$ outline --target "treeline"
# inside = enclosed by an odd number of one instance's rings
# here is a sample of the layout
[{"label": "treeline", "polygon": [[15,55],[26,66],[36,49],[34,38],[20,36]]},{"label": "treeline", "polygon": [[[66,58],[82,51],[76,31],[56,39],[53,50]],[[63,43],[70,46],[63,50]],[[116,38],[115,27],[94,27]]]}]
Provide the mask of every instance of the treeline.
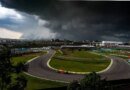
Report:
[{"label": "treeline", "polygon": [[24,65],[14,66],[12,65],[11,60],[11,52],[9,48],[4,46],[0,46],[0,90],[24,90],[24,88],[25,88],[27,84],[27,80],[21,73],[23,69],[22,70],[23,66]]},{"label": "treeline", "polygon": [[96,74],[98,73],[93,72],[87,75],[81,80],[79,81],[75,80],[70,83],[67,88],[67,90],[130,90],[130,80],[128,79],[124,80],[120,80],[106,81],[106,79],[101,79],[100,75]]}]

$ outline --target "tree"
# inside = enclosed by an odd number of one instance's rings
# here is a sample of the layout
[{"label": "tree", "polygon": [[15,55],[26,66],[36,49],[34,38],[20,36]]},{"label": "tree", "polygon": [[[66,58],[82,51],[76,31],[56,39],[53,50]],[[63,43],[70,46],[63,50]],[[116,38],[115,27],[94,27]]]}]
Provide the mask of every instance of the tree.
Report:
[{"label": "tree", "polygon": [[74,81],[69,84],[68,86],[68,90],[106,90],[106,88],[104,88],[108,85],[107,84],[105,79],[102,80],[100,77],[100,75],[99,75],[94,72],[91,73],[85,76],[86,77],[81,80],[82,81],[77,82],[79,81]]},{"label": "tree", "polygon": [[16,77],[14,82],[12,83],[8,86],[8,90],[24,90],[24,89],[27,85],[27,79],[22,75],[20,75]]},{"label": "tree", "polygon": [[14,67],[17,74],[18,73],[19,73],[23,71],[24,69],[24,63],[21,62],[19,63]]},{"label": "tree", "polygon": [[80,90],[80,85],[78,81],[76,80],[75,80],[69,84],[67,88],[67,90]]},{"label": "tree", "polygon": [[10,61],[11,53],[9,49],[3,46],[1,46],[0,49],[0,89],[2,90],[11,82],[11,78],[10,80],[11,77],[10,74],[12,70],[11,62]]},{"label": "tree", "polygon": [[[25,86],[26,88],[27,81],[25,77],[20,75],[19,77],[17,73],[16,76],[15,83],[12,79],[12,74],[14,74],[17,72],[14,72],[14,68],[11,63],[10,61],[11,59],[11,52],[9,48],[4,46],[0,46],[0,90],[7,90],[7,88],[10,90],[24,90]],[[22,72],[23,66],[23,64],[19,64],[18,66],[18,70],[19,74],[21,70]]]},{"label": "tree", "polygon": [[84,90],[104,90],[105,89],[105,85],[106,81],[105,79],[101,80],[101,79],[100,75],[99,75],[94,72],[91,73],[85,76],[85,78],[80,81],[81,89]]}]

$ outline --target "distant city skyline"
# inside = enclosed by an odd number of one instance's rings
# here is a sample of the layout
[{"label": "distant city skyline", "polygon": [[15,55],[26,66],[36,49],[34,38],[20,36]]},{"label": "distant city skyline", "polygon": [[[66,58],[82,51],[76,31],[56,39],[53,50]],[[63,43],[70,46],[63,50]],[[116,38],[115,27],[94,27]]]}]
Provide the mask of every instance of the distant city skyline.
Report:
[{"label": "distant city skyline", "polygon": [[130,35],[130,16],[130,10],[129,12],[130,6],[130,2],[118,2],[114,1],[104,2],[100,2],[80,1],[63,1],[59,0],[55,1],[47,0],[49,1],[39,0],[40,1],[32,0],[4,0],[0,0],[0,38],[22,39],[55,39],[60,38],[58,39],[79,40],[98,40],[103,41],[101,40],[116,41],[129,41]]}]

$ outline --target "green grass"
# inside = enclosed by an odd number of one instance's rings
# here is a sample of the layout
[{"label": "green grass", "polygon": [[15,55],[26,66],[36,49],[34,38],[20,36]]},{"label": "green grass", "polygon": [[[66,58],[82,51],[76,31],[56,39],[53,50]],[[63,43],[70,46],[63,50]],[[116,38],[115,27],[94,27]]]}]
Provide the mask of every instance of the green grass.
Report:
[{"label": "green grass", "polygon": [[82,62],[84,61],[79,62],[73,61],[75,60],[71,61],[55,59],[53,58],[50,63],[51,66],[55,68],[64,70],[69,71],[82,72],[86,72],[99,71],[105,69],[109,64],[109,62],[105,60],[103,61],[86,61]]},{"label": "green grass", "polygon": [[[27,75],[23,73],[23,74],[26,78],[28,80],[27,84],[27,88],[26,86],[25,90],[37,90],[44,89],[53,88],[65,86],[67,84],[52,81],[40,79],[33,77]],[[17,65],[18,63],[23,62],[24,63],[33,58],[37,56],[39,56],[45,54],[45,52],[42,52],[38,53],[34,53],[21,56],[13,57],[11,61],[13,64],[13,65]],[[14,79],[16,76],[16,74],[13,74]]]},{"label": "green grass", "polygon": [[128,59],[130,54],[128,53],[126,52],[128,51],[121,50],[123,51],[117,50],[113,50],[111,51],[103,51],[99,52],[101,51],[97,51],[95,52],[103,55],[112,56],[114,56],[119,57],[124,59]]},{"label": "green grass", "polygon": [[67,50],[63,51],[63,54],[58,51],[57,52],[56,54],[52,59],[50,63],[51,66],[57,69],[62,69],[68,71],[82,72],[86,72],[99,71],[104,69],[107,68],[108,64],[109,66],[110,61],[111,60],[109,60],[103,56],[91,53],[93,51],[80,51],[76,50],[72,51]]},{"label": "green grass", "polygon": [[63,50],[64,55],[63,53],[64,56],[68,56],[71,57],[69,56],[74,57],[87,58],[102,58],[102,56],[90,53],[92,51],[83,51],[85,50],[80,51],[76,50],[72,51],[68,50]]},{"label": "green grass", "polygon": [[38,52],[40,53],[35,53],[27,54],[20,56],[12,57],[11,64],[12,62],[13,66],[15,66],[19,63],[21,63],[19,62],[25,63],[29,60],[35,57],[40,56],[46,53],[47,52]]},{"label": "green grass", "polygon": [[125,55],[121,55],[116,54],[111,56],[114,56],[119,57],[127,60],[129,57]]},{"label": "green grass", "polygon": [[25,90],[38,90],[52,88],[61,87],[66,85],[66,84],[52,81],[47,80],[43,80],[42,78],[42,80],[37,78],[32,77],[25,74],[24,75],[27,79],[28,80],[27,87],[26,86]]},{"label": "green grass", "polygon": [[27,75],[24,73],[17,74],[13,73],[12,75],[12,79],[10,79],[14,82],[16,81],[14,79],[19,75],[23,75],[27,80],[27,85],[25,89],[23,90],[42,90],[40,89],[44,90],[42,89],[56,88],[60,87],[67,86],[67,84],[63,83],[56,82],[42,79],[37,78],[29,76],[30,75]]}]

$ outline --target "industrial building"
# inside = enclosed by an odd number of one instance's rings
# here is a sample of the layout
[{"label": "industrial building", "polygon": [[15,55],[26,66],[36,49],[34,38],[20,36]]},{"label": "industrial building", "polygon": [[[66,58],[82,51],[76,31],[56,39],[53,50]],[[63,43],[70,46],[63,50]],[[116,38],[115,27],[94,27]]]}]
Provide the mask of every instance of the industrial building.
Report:
[{"label": "industrial building", "polygon": [[117,41],[102,41],[100,45],[101,46],[105,46],[109,47],[116,46],[123,45],[123,42]]}]

